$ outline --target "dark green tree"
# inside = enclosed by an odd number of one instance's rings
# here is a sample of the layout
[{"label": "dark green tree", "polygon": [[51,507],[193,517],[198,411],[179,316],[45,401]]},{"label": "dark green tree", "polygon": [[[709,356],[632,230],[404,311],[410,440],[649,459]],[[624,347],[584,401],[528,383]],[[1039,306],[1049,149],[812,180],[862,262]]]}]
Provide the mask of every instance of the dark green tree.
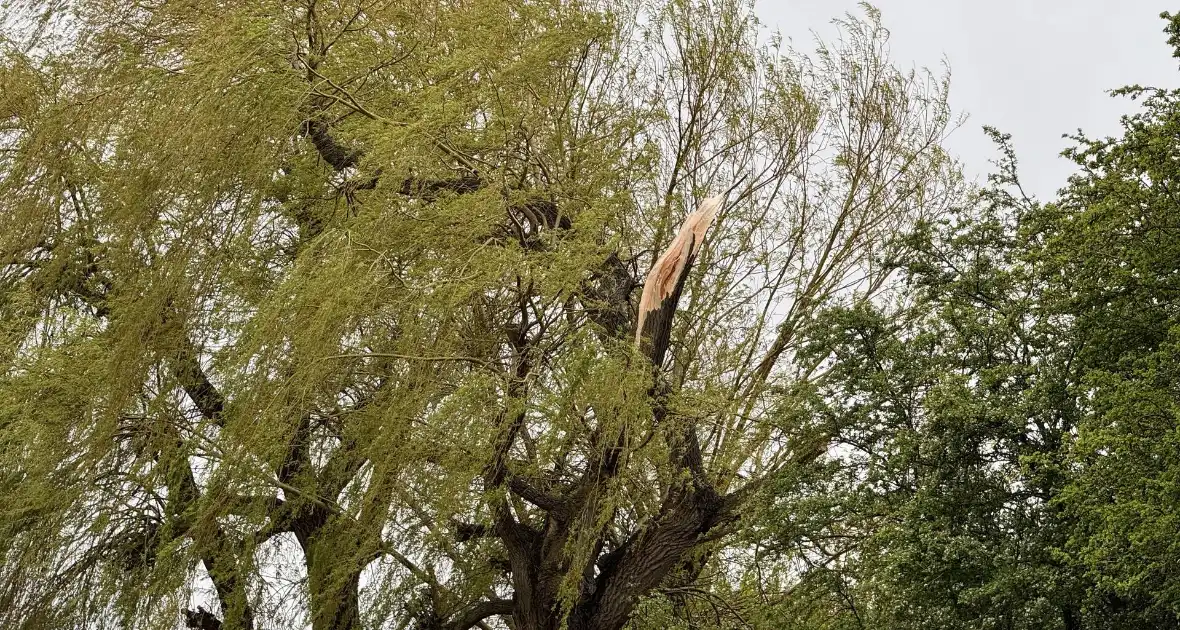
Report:
[{"label": "dark green tree", "polygon": [[[1180,628],[1179,486],[1177,341],[1180,329],[1180,233],[1176,229],[1180,184],[1180,91],[1131,86],[1113,93],[1142,102],[1140,112],[1123,118],[1121,136],[1094,140],[1078,133],[1066,155],[1080,168],[1051,203],[1036,203],[1021,191],[1009,138],[989,129],[1001,151],[998,170],[973,201],[943,221],[920,225],[897,265],[907,282],[894,301],[834,309],[816,320],[809,348],[830,362],[831,378],[815,391],[803,391],[799,409],[827,418],[841,446],[805,480],[786,484],[766,506],[751,539],[792,576],[783,593],[764,602],[790,628]],[[1171,44],[1180,46],[1180,20],[1164,13]]]},{"label": "dark green tree", "polygon": [[786,488],[764,508],[770,531],[751,530],[772,557],[789,559],[801,576],[775,613],[799,628],[1066,628],[1080,613],[1068,572],[1053,552],[1063,546],[1066,523],[1053,502],[1063,487],[1062,462],[1074,418],[1063,390],[1069,381],[1056,362],[1056,330],[1041,317],[1036,277],[1021,258],[1026,250],[1017,226],[1040,207],[1020,194],[1013,155],[1004,136],[992,132],[1005,154],[998,173],[973,201],[940,221],[920,226],[910,239],[901,271],[906,283],[887,302],[828,310],[815,320],[806,353],[828,362],[827,382],[804,395],[800,408],[824,419],[838,439],[829,461],[815,469],[809,481]]}]

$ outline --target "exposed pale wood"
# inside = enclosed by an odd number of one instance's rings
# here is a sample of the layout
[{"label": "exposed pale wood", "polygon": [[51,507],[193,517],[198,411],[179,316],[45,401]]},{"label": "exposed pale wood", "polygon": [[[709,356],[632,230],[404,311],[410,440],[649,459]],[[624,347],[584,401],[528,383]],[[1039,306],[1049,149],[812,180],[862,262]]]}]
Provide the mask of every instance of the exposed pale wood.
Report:
[{"label": "exposed pale wood", "polygon": [[[723,196],[713,196],[704,200],[698,209],[687,216],[677,235],[656,262],[647,276],[641,297],[635,336],[636,343],[643,346],[644,336],[650,337],[655,330],[666,328],[669,322],[662,321],[671,316],[680,287],[691,266],[691,262],[699,252],[706,233],[724,202]],[[658,363],[663,353],[649,350],[652,360]],[[662,347],[661,340],[649,339],[651,349]],[[651,316],[659,312],[663,317]]]}]

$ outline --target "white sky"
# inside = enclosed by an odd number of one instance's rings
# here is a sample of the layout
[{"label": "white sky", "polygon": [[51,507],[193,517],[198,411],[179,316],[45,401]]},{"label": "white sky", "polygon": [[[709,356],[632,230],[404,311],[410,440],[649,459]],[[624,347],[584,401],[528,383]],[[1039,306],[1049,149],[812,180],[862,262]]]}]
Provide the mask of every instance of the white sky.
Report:
[{"label": "white sky", "polygon": [[[1138,106],[1127,99],[1110,97],[1105,91],[1131,83],[1171,88],[1180,85],[1178,64],[1162,30],[1166,23],[1158,17],[1160,11],[1180,9],[1161,0],[875,0],[890,33],[894,61],[903,67],[926,66],[939,73],[944,57],[951,70],[951,106],[970,115],[966,124],[953,134],[948,147],[964,161],[969,177],[980,177],[989,171],[995,151],[980,129],[985,123],[1012,135],[1026,191],[1044,199],[1052,196],[1073,170],[1072,164],[1058,155],[1070,142],[1060,136],[1082,129],[1090,136],[1119,134],[1118,117]],[[830,19],[846,12],[861,13],[855,0],[757,0],[756,12],[768,28],[780,30],[798,50],[812,51],[812,30],[827,38],[834,32]]]}]

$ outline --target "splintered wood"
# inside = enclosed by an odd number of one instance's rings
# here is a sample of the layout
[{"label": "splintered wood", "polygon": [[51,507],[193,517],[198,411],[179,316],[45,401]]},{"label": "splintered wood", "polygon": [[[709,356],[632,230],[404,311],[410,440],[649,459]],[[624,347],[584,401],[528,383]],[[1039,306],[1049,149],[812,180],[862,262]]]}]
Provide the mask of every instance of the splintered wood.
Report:
[{"label": "splintered wood", "polygon": [[637,344],[641,343],[647,318],[650,313],[663,310],[667,306],[675,307],[665,303],[674,296],[691,262],[699,251],[705,234],[723,203],[723,196],[714,196],[705,199],[697,210],[688,215],[675,238],[657,261],[646,278],[640,302],[635,340]]}]

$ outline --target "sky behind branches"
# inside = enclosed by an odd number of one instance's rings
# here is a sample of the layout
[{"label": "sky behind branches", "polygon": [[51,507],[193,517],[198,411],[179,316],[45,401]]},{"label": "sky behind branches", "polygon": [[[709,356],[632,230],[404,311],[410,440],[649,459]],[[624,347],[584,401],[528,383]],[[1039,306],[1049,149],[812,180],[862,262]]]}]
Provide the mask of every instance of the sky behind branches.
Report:
[{"label": "sky behind branches", "polygon": [[[1180,8],[1163,0],[878,0],[872,3],[881,10],[883,23],[892,33],[891,45],[896,63],[929,67],[938,73],[945,58],[951,70],[951,105],[969,116],[965,125],[953,134],[947,147],[964,160],[969,177],[983,177],[996,153],[980,127],[987,124],[1013,135],[1026,191],[1043,199],[1052,196],[1074,169],[1059,153],[1071,143],[1061,135],[1081,129],[1091,136],[1117,134],[1119,116],[1136,108],[1127,98],[1111,98],[1106,91],[1132,83],[1169,88],[1180,87],[1180,71],[1162,32],[1161,11]],[[848,11],[859,13],[856,0],[758,0],[757,13],[768,28],[780,30],[796,49],[813,50],[812,30],[827,39],[835,32],[829,20]]]}]

